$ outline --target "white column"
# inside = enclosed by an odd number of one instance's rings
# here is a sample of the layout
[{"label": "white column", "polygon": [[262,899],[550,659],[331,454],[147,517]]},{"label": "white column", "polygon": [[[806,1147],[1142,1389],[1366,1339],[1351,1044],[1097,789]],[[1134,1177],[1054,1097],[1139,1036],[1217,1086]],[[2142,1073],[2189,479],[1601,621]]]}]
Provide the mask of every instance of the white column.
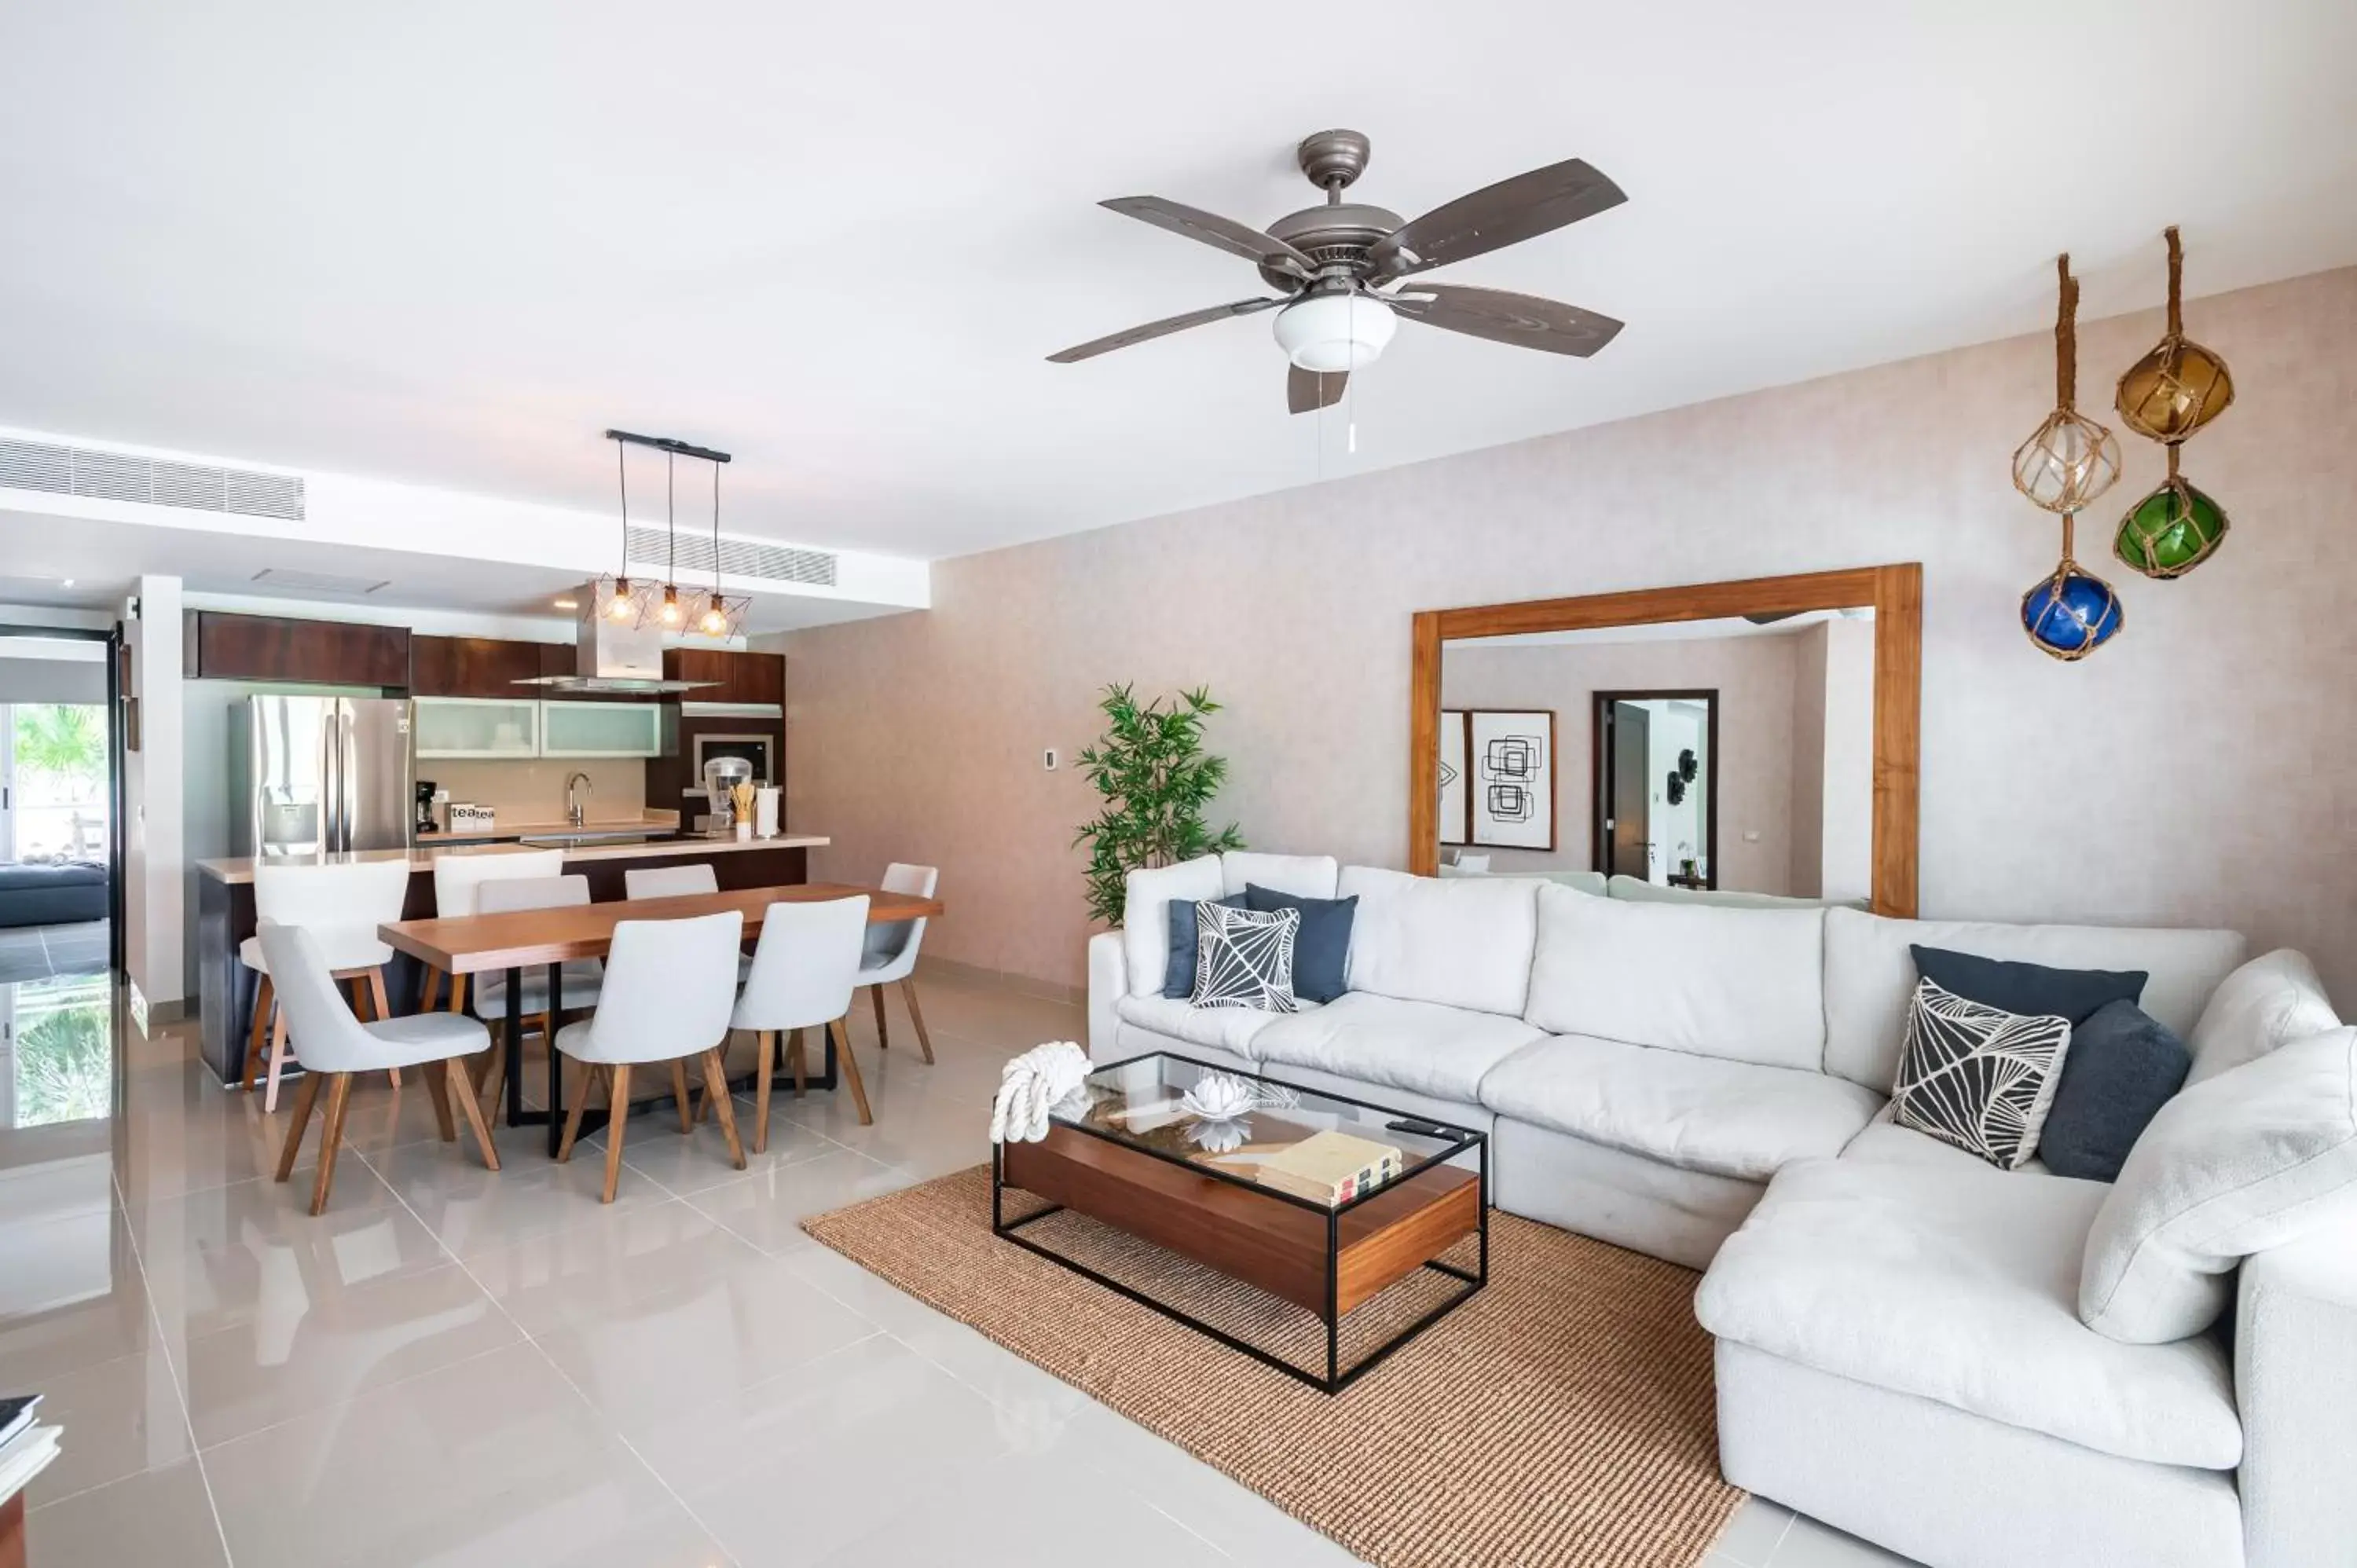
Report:
[{"label": "white column", "polygon": [[176,575],[138,577],[124,614],[125,639],[132,650],[132,695],[138,699],[139,748],[125,757],[126,856],[125,943],[134,1018],[145,1030],[151,1016],[165,1022],[181,1015],[184,994],[185,865],[183,862],[182,583]]}]

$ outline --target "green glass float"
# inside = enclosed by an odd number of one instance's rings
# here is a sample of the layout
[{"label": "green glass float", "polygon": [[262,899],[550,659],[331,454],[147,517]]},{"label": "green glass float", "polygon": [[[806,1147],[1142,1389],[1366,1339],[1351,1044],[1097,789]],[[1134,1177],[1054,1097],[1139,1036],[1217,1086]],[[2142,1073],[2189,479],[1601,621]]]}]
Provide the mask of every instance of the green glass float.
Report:
[{"label": "green glass float", "polygon": [[2170,475],[2162,485],[2132,507],[2122,519],[2115,537],[2115,553],[2119,560],[2149,578],[2166,580],[2182,576],[2209,557],[2222,542],[2230,526],[2228,517],[2213,499],[2175,473],[2177,448],[2169,447]]}]

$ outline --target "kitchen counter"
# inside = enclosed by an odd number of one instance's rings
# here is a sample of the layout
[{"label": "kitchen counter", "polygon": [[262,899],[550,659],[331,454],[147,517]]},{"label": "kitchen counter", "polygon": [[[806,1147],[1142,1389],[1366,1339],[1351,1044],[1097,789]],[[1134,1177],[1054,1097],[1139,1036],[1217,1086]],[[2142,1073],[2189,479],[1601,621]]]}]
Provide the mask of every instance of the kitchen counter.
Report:
[{"label": "kitchen counter", "polygon": [[[511,843],[455,841],[421,844],[412,848],[275,858],[272,865],[371,864],[406,858],[414,872],[430,872],[434,861],[447,854],[540,853],[546,847],[563,848],[568,866],[575,862],[659,857],[674,860],[763,851],[802,850],[830,844],[829,837],[805,834],[782,834],[768,839],[708,838],[692,835],[630,843],[583,843],[571,845],[527,846]],[[194,867],[206,879],[231,885],[251,885],[258,861],[246,857],[199,859]],[[602,824],[590,824],[581,832],[632,831]]]},{"label": "kitchen counter", "polygon": [[636,832],[676,832],[682,830],[679,811],[648,811],[634,817],[608,820],[594,820],[576,825],[561,819],[537,820],[498,818],[490,830],[447,831],[435,832],[428,843],[434,845],[511,841],[523,837],[554,837],[587,834]]}]

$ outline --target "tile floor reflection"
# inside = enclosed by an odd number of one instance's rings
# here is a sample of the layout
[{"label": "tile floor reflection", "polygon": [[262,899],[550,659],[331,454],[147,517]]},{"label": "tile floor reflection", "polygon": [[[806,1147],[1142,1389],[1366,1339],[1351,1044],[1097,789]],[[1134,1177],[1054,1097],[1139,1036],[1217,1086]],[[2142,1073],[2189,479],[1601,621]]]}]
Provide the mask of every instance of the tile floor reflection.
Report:
[{"label": "tile floor reflection", "polygon": [[[1008,1055],[1085,1031],[1080,1006],[934,977],[924,996],[939,1061],[877,1047],[864,1007],[853,1021],[877,1124],[863,1128],[834,1096],[778,1097],[769,1151],[735,1172],[709,1125],[682,1139],[666,1109],[630,1124],[619,1202],[597,1204],[603,1141],[563,1167],[547,1161],[537,1128],[501,1132],[499,1175],[438,1141],[423,1086],[356,1085],[329,1212],[307,1217],[309,1144],[288,1187],[269,1180],[290,1112],[221,1089],[196,1058],[192,1026],[125,1037],[116,993],[87,975],[0,985],[0,1391],[40,1390],[64,1455],[32,1487],[27,1530],[34,1567],[334,1563],[666,1568],[670,1565],[1100,1563],[1114,1541],[1125,1568],[1173,1563],[1343,1564],[1351,1556],[1244,1488],[802,1236],[801,1218],[986,1159],[987,1103]],[[1766,1503],[1752,1504],[1723,1538],[1707,1568],[1862,1568],[1898,1561]],[[1006,1530],[999,1501],[1051,1474],[1086,1478],[1069,1492],[1087,1526],[1031,1536]]]}]

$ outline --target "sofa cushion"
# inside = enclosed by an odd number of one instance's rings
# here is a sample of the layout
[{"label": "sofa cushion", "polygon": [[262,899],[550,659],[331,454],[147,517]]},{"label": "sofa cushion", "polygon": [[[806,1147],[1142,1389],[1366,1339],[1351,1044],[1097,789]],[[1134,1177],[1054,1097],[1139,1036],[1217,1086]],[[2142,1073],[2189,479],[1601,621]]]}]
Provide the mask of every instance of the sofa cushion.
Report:
[{"label": "sofa cushion", "polygon": [[[1908,1164],[1951,1169],[1989,1170],[1986,1161],[1952,1144],[1898,1124],[1887,1108],[1842,1151],[1841,1157],[1847,1161]],[[2020,1174],[2049,1174],[2041,1161],[2034,1158],[2020,1168]]]},{"label": "sofa cushion", "polygon": [[2243,1259],[2330,1223],[2357,1224],[2357,1028],[2345,1027],[2290,1044],[2180,1093],[2157,1115],[2128,1157],[2087,1238],[2078,1305],[2086,1322],[2104,1335],[2131,1343],[2162,1342],[2199,1334],[2221,1316],[2233,1297],[2232,1272]]},{"label": "sofa cushion", "polygon": [[1920,982],[1908,1023],[1905,1052],[1890,1095],[1894,1117],[1900,1124],[1957,1146],[2003,1169],[2015,1171],[2035,1155],[2072,1035],[2069,1020],[2058,1015],[2023,1015],[1953,995],[1928,976]]},{"label": "sofa cushion", "polygon": [[1298,1010],[1293,986],[1294,950],[1302,917],[1297,908],[1258,912],[1213,900],[1197,903],[1198,934],[1196,976],[1188,1004],[1198,1009],[1235,1008],[1288,1014]]},{"label": "sofa cushion", "polygon": [[1223,897],[1220,862],[1216,856],[1206,855],[1170,866],[1130,871],[1127,876],[1123,929],[1128,993],[1136,997],[1157,996],[1163,991],[1168,967],[1168,905],[1172,899],[1211,900]]},{"label": "sofa cushion", "polygon": [[1281,1078],[1283,1067],[1315,1069],[1371,1084],[1405,1090],[1444,1100],[1473,1103],[1484,1075],[1498,1063],[1540,1036],[1538,1030],[1516,1018],[1356,991],[1322,1008],[1277,1020],[1254,1038],[1254,1054]]},{"label": "sofa cushion", "polygon": [[2075,1026],[2053,1101],[2040,1139],[2039,1153],[2054,1174],[2108,1182],[2116,1179],[2130,1151],[2150,1122],[2184,1084],[2190,1058],[2182,1040],[2132,1003],[2115,1000]]},{"label": "sofa cushion", "polygon": [[2267,1053],[2292,1040],[2305,1038],[2339,1027],[2341,1023],[2310,961],[2294,950],[2279,949],[2248,961],[2225,978],[2212,995],[2188,1041],[2194,1059],[2184,1087],[2190,1088]]},{"label": "sofa cushion", "polygon": [[[1193,993],[1198,957],[1200,900],[1174,897],[1165,903],[1168,941],[1168,965],[1160,995],[1185,1000]],[[1239,910],[1249,907],[1246,896],[1239,894],[1215,901]]]},{"label": "sofa cushion", "polygon": [[2239,933],[2219,930],[2007,924],[1896,919],[1835,907],[1824,913],[1825,1069],[1882,1091],[1894,1080],[1902,1048],[1907,1011],[1919,976],[1908,948],[1915,944],[2061,968],[2147,971],[2141,1004],[2146,1012],[2185,1038],[2212,991],[2241,961],[2245,942]]},{"label": "sofa cushion", "polygon": [[1551,1034],[1590,1036],[1717,1058],[1814,1071],[1821,1069],[1825,1035],[1821,987],[1823,913],[1815,910],[1757,910],[1598,899],[1548,885],[1538,890],[1539,930],[1526,1018]]},{"label": "sofa cushion", "polygon": [[1920,978],[1931,981],[1953,996],[2017,1015],[2059,1015],[2074,1027],[2116,999],[2136,1004],[2149,976],[2144,972],[2052,968],[2040,964],[1994,959],[1915,943],[1909,948]]},{"label": "sofa cushion", "polygon": [[1727,889],[1695,889],[1658,885],[1626,874],[1617,874],[1609,878],[1608,896],[1624,901],[1696,904],[1731,908],[1822,908],[1836,906],[1859,908],[1855,900],[1834,900],[1789,897]]},{"label": "sofa cushion", "polygon": [[1290,908],[1299,913],[1301,921],[1294,953],[1294,990],[1302,1000],[1329,1003],[1346,993],[1348,958],[1357,901],[1355,897],[1333,899],[1307,898],[1252,883],[1245,891],[1246,908],[1263,912]]},{"label": "sofa cushion", "polygon": [[2107,1189],[2100,1184],[1966,1165],[1844,1159],[1788,1165],[1742,1229],[1719,1251],[1696,1296],[1696,1316],[1710,1333],[1830,1374],[1915,1396],[2125,1458],[2223,1471],[2238,1464],[2243,1445],[2226,1354],[2206,1337],[2162,1346],[2125,1346],[2086,1328],[2074,1312],[2079,1253]]},{"label": "sofa cushion", "polygon": [[1348,866],[1340,873],[1339,894],[1360,898],[1353,927],[1349,972],[1350,990],[1514,1016],[1522,1015],[1528,991],[1536,925],[1536,882],[1512,878],[1437,879],[1361,866]]},{"label": "sofa cushion", "polygon": [[1336,897],[1340,867],[1336,859],[1329,855],[1286,855],[1248,851],[1227,851],[1220,857],[1223,894],[1242,894],[1252,884],[1306,898],[1330,899]]},{"label": "sofa cushion", "polygon": [[1882,1097],[1854,1084],[1819,1073],[1723,1060],[1600,1038],[1561,1036],[1541,1040],[1501,1062],[1481,1081],[1481,1101],[1498,1113],[1687,1169],[1749,1180],[1763,1180],[1790,1161],[1837,1155],[1878,1112]]},{"label": "sofa cushion", "polygon": [[1122,997],[1115,1006],[1116,1016],[1128,1024],[1185,1043],[1217,1047],[1254,1059],[1253,1043],[1256,1036],[1281,1015],[1245,1008],[1195,1008],[1185,1000],[1132,995]]},{"label": "sofa cushion", "polygon": [[1586,870],[1550,872],[1471,870],[1444,863],[1437,869],[1441,878],[1461,878],[1482,877],[1512,878],[1534,882],[1549,882],[1598,897],[1608,896],[1608,877],[1602,873]]}]

